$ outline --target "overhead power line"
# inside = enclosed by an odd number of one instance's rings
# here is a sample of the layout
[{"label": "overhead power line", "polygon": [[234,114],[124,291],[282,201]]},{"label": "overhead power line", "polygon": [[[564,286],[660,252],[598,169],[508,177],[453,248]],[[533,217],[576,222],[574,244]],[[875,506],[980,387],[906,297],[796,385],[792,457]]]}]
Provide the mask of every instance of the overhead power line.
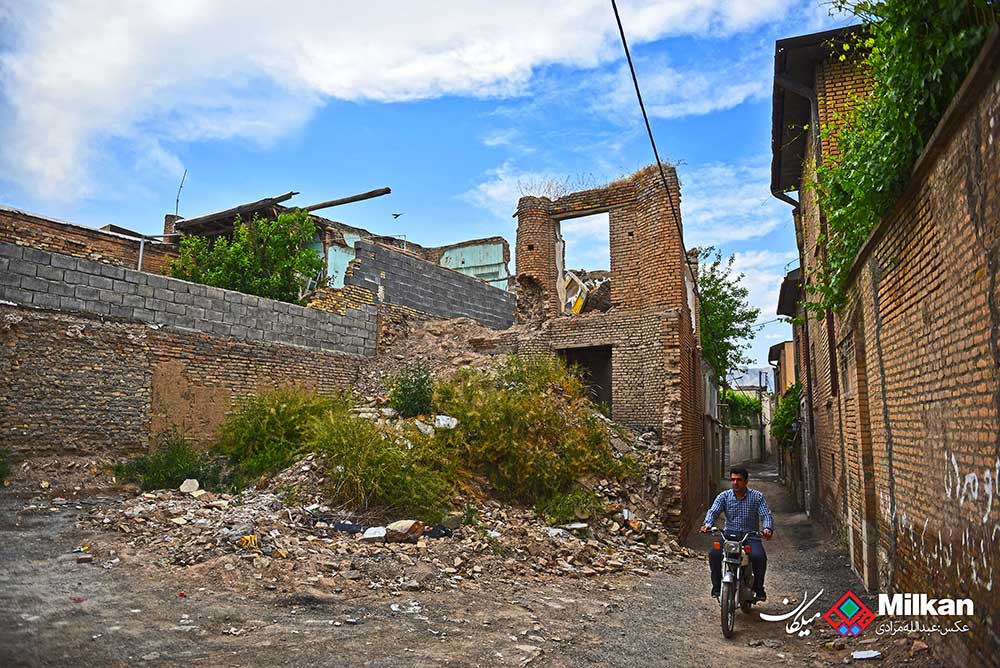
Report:
[{"label": "overhead power line", "polygon": [[[690,264],[684,244],[682,227],[678,209],[668,185],[652,132],[648,115],[645,108],[635,70],[620,16],[615,0],[610,0],[613,9],[636,93],[658,170],[678,232],[683,260],[686,264]],[[697,292],[697,285],[694,290]]]}]

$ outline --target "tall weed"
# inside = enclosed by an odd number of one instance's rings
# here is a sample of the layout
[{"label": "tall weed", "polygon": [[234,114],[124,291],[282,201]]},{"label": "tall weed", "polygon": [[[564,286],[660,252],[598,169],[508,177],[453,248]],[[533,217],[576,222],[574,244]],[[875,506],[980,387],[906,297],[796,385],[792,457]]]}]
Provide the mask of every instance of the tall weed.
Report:
[{"label": "tall weed", "polygon": [[249,397],[238,404],[236,412],[226,418],[220,428],[217,443],[218,450],[232,461],[243,473],[253,476],[279,471],[292,464],[302,451],[307,427],[311,420],[336,407],[346,411],[350,401],[348,397],[328,398],[306,389],[297,387],[285,387]]}]

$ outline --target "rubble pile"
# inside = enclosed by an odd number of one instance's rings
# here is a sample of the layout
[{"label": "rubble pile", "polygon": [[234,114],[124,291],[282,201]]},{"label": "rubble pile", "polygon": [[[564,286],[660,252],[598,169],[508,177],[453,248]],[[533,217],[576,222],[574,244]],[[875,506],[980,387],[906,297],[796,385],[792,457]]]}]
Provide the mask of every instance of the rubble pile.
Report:
[{"label": "rubble pile", "polygon": [[[652,433],[628,441],[620,426],[612,430],[614,447],[647,465],[647,477],[625,484],[607,480],[584,481],[586,486],[603,496],[608,512],[602,517],[584,516],[571,523],[551,527],[531,509],[516,508],[483,498],[460,499],[466,510],[448,515],[439,525],[430,525],[408,518],[376,524],[371,517],[323,504],[326,465],[320,456],[310,455],[272,478],[266,486],[232,495],[201,490],[195,480],[185,481],[181,489],[142,493],[122,502],[93,509],[84,522],[120,534],[106,552],[120,558],[217,571],[224,577],[254,577],[270,589],[296,582],[342,588],[357,586],[411,590],[462,585],[486,579],[531,576],[583,577],[614,573],[647,574],[689,554],[664,531],[656,512],[658,442]],[[392,419],[377,410],[361,408],[361,415],[384,421]]]},{"label": "rubble pile", "polygon": [[462,367],[470,366],[485,370],[495,368],[506,354],[514,351],[511,342],[528,335],[525,325],[517,325],[507,330],[499,331],[488,328],[469,318],[458,318],[449,320],[434,320],[408,324],[404,333],[400,333],[391,345],[361,367],[356,387],[361,396],[378,396],[386,394],[388,381],[409,365],[419,363],[425,365],[435,378],[446,378]]}]

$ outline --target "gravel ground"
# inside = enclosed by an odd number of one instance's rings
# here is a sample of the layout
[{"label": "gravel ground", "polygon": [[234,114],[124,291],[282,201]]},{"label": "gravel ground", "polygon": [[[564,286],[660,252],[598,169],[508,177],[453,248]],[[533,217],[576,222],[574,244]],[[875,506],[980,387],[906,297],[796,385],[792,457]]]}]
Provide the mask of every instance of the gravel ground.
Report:
[{"label": "gravel ground", "polygon": [[[112,570],[78,562],[72,548],[99,537],[75,526],[75,517],[87,511],[68,506],[59,511],[24,512],[25,501],[0,491],[0,666],[396,666],[726,666],[749,660],[757,664],[840,665],[853,649],[879,649],[884,656],[873,665],[938,666],[928,651],[909,656],[910,640],[877,638],[872,628],[842,649],[826,649],[821,644],[837,637],[822,618],[813,622],[809,638],[787,635],[784,623],[761,621],[758,612],[777,614],[793,609],[805,592],[825,591],[809,612],[824,612],[849,588],[862,595],[838,545],[794,508],[768,468],[753,471],[750,485],[764,491],[775,514],[776,535],[769,543],[768,601],[748,615],[738,613],[734,638],[727,640],[720,635],[718,603],[709,597],[708,567],[703,558],[686,559],[651,577],[621,576],[580,579],[543,577],[482,584],[470,581],[457,590],[408,592],[373,590],[348,595],[327,590],[271,591],[261,586],[235,590],[200,574],[196,567],[169,571],[158,565],[124,562]],[[707,551],[708,537],[695,534],[689,546]]]}]

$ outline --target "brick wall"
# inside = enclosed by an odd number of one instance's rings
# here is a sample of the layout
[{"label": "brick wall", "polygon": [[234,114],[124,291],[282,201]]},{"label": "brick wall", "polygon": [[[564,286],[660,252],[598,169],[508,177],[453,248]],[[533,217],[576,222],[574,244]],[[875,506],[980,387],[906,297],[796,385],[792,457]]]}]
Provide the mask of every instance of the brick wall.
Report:
[{"label": "brick wall", "polygon": [[32,248],[0,243],[0,442],[16,451],[93,453],[116,448],[143,448],[159,433],[176,426],[201,442],[208,440],[235,399],[268,387],[284,384],[308,385],[329,393],[352,385],[361,357],[374,352],[376,329],[374,308],[345,309],[344,314],[329,313]]},{"label": "brick wall", "polygon": [[[612,411],[613,418],[638,429],[655,428],[661,435],[665,465],[661,470],[659,504],[665,523],[683,536],[706,503],[707,448],[704,433],[700,348],[684,286],[685,266],[680,235],[657,168],[652,165],[606,187],[574,193],[553,201],[536,197],[522,197],[518,204],[517,275],[521,289],[526,283],[541,287],[545,319],[541,334],[528,344],[550,351],[611,345]],[[606,313],[563,315],[557,291],[562,263],[560,221],[601,212],[609,213],[612,309]],[[680,194],[675,169],[664,166],[675,207],[679,208]]]},{"label": "brick wall", "polygon": [[[996,30],[919,161],[908,188],[872,234],[852,269],[847,306],[831,326],[809,319],[813,410],[822,480],[831,481],[823,490],[824,506],[845,535],[853,567],[869,588],[884,591],[926,593],[933,597],[972,597],[976,612],[969,634],[951,634],[940,641],[948,646],[941,654],[953,665],[993,665],[1000,640],[1000,589],[996,569],[1000,559],[1000,505],[995,498],[1000,471],[1000,232],[1000,41]],[[808,268],[821,220],[808,190],[802,194],[802,253]]]},{"label": "brick wall", "polygon": [[[0,208],[0,241],[39,249],[79,258],[83,258],[134,269],[138,266],[140,242],[115,233],[49,219],[12,209]],[[143,271],[165,274],[169,263],[176,255],[173,245],[147,241],[143,246]]]}]

